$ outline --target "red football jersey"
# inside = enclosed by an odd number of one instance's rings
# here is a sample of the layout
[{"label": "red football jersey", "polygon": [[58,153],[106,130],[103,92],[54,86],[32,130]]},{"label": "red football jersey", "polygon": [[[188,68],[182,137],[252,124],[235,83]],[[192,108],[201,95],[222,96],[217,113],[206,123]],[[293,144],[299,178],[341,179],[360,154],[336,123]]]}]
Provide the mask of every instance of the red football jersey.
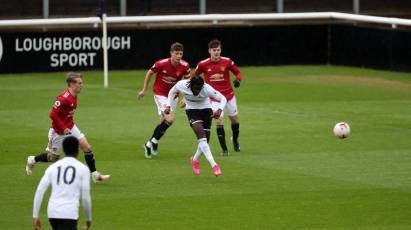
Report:
[{"label": "red football jersey", "polygon": [[51,127],[55,130],[57,134],[62,135],[64,134],[64,129],[69,128],[69,129],[73,128],[74,124],[73,116],[77,106],[77,96],[72,95],[67,87],[62,93],[58,95],[52,109],[50,113],[50,117],[52,121]]},{"label": "red football jersey", "polygon": [[197,66],[195,71],[194,76],[200,76],[203,72],[204,76],[205,82],[211,85],[215,89],[225,96],[227,100],[231,100],[234,96],[234,92],[231,85],[230,79],[230,75],[229,71],[233,72],[236,78],[242,79],[242,75],[238,68],[233,61],[229,58],[225,57],[221,57],[219,61],[215,62],[208,58],[200,62]]},{"label": "red football jersey", "polygon": [[190,75],[190,68],[188,63],[183,60],[180,61],[177,66],[172,66],[171,58],[168,58],[157,61],[151,68],[151,72],[152,71],[156,73],[156,79],[153,88],[153,93],[156,95],[166,96],[167,97],[170,90],[177,82],[183,78],[188,78]]}]

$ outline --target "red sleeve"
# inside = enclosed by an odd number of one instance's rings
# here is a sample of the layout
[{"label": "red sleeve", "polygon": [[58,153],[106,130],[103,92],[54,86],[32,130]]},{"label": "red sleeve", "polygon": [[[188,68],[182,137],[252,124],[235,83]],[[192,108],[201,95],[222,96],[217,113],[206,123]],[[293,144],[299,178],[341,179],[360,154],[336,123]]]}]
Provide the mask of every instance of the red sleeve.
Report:
[{"label": "red sleeve", "polygon": [[187,68],[184,74],[184,78],[187,79],[191,78],[190,77],[190,73],[191,71],[190,66],[187,66]]},{"label": "red sleeve", "polygon": [[237,78],[241,80],[242,80],[243,76],[242,78],[242,74],[239,70],[239,69],[234,62],[235,61],[230,60],[230,68],[231,72],[233,72],[236,77]]},{"label": "red sleeve", "polygon": [[156,61],[150,69],[152,71],[156,73],[158,73],[161,69],[161,64],[158,60],[157,63]]},{"label": "red sleeve", "polygon": [[62,98],[57,98],[57,99],[54,104],[50,113],[49,116],[54,123],[57,127],[59,130],[63,131],[67,128],[63,122],[58,115],[58,114],[64,105],[64,100],[60,99]]},{"label": "red sleeve", "polygon": [[199,63],[196,68],[194,74],[195,77],[200,76],[203,71],[202,70],[201,64]]}]

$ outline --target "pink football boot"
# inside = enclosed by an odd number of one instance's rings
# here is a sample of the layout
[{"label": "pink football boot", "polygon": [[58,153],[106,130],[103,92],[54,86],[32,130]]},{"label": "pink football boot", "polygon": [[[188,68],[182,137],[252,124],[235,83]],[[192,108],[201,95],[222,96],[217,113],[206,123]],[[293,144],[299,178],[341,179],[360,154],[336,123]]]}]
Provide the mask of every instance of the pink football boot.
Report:
[{"label": "pink football boot", "polygon": [[199,162],[194,160],[192,156],[191,158],[191,163],[193,167],[193,171],[195,175],[200,175],[200,173]]},{"label": "pink football boot", "polygon": [[217,177],[221,175],[222,174],[221,170],[218,165],[216,165],[213,167],[214,173],[214,175]]}]

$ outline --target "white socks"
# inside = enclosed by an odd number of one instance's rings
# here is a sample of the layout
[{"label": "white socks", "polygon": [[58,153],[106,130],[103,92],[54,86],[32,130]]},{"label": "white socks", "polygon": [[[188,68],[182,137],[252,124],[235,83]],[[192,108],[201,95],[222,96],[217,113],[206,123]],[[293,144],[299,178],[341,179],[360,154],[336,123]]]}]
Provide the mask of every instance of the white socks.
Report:
[{"label": "white socks", "polygon": [[157,139],[153,137],[151,140],[151,142],[156,143],[154,144],[158,144],[158,140]]},{"label": "white socks", "polygon": [[[201,154],[201,152],[204,154],[209,163],[210,163],[211,167],[213,167],[217,164],[216,163],[213,157],[209,146],[206,138],[202,138],[198,140],[199,142],[197,151],[194,157],[195,160],[198,161],[198,159]],[[196,158],[197,155],[197,160]]]},{"label": "white socks", "polygon": [[197,150],[193,157],[193,161],[194,160],[198,162],[201,155],[202,155],[202,151],[200,150],[199,145],[197,149]]}]

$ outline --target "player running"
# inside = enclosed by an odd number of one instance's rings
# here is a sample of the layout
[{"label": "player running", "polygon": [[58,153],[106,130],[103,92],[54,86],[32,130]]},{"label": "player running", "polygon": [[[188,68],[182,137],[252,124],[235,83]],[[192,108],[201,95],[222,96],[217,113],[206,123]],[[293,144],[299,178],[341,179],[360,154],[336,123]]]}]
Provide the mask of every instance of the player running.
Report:
[{"label": "player running", "polygon": [[156,78],[153,87],[154,99],[160,118],[160,123],[156,126],[150,139],[143,145],[146,159],[158,155],[158,143],[161,138],[174,121],[174,113],[178,100],[178,95],[173,99],[170,108],[170,113],[166,114],[164,112],[165,106],[167,102],[167,97],[170,90],[177,82],[183,78],[190,78],[190,67],[188,63],[182,59],[184,48],[181,43],[176,42],[171,45],[170,52],[170,58],[162,59],[154,63],[154,64],[146,74],[144,82],[143,89],[138,94],[138,99],[142,99],[145,95],[150,81],[153,74],[156,74]]},{"label": "player running", "polygon": [[[228,156],[228,150],[225,139],[225,132],[223,122],[223,116],[225,112],[227,114],[231,122],[233,147],[235,152],[240,152],[240,146],[238,141],[239,133],[239,122],[237,104],[233,89],[230,82],[230,71],[235,74],[235,79],[233,82],[234,87],[239,88],[242,78],[242,74],[233,61],[229,58],[221,56],[221,42],[218,40],[213,40],[208,43],[208,51],[211,57],[203,60],[198,64],[195,70],[194,76],[204,75],[205,82],[211,85],[215,89],[225,96],[227,103],[224,109],[224,111],[219,118],[216,118],[217,132],[218,137],[222,150],[221,156]],[[212,98],[212,105],[214,111],[218,105],[218,99]]]},{"label": "player running", "polygon": [[79,140],[80,148],[83,150],[86,162],[91,172],[93,181],[96,182],[103,181],[109,178],[111,175],[103,175],[96,170],[94,155],[90,145],[85,136],[75,124],[73,119],[74,113],[77,107],[77,96],[82,91],[83,85],[82,74],[71,72],[66,74],[66,80],[68,87],[63,92],[58,95],[50,113],[50,117],[52,122],[48,135],[49,142],[45,152],[35,156],[29,156],[27,160],[26,169],[27,175],[31,175],[35,163],[40,162],[54,162],[59,159],[62,146],[62,140],[68,135],[72,135]]}]

